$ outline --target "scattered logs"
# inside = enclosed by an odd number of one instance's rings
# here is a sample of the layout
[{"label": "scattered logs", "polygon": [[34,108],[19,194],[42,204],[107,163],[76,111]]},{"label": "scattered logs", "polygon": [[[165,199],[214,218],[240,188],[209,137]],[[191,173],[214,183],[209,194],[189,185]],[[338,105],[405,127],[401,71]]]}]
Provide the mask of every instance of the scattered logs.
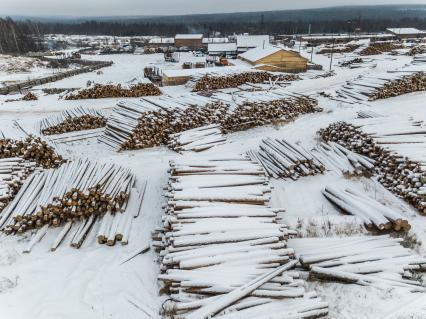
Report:
[{"label": "scattered logs", "polygon": [[326,141],[332,141],[337,143],[352,151],[370,158],[375,161],[376,171],[379,177],[378,179],[381,184],[395,194],[404,199],[414,206],[422,213],[426,214],[426,168],[424,164],[406,158],[388,149],[385,149],[382,145],[375,142],[372,136],[362,131],[360,128],[345,122],[338,122],[332,124],[319,132],[320,136]]},{"label": "scattered logs", "polygon": [[185,131],[180,133],[172,134],[169,137],[168,147],[180,153],[191,151],[198,152],[204,151],[216,146],[220,145],[226,142],[226,137],[222,133],[219,126],[215,124],[213,124]]},{"label": "scattered logs", "polygon": [[137,102],[120,102],[114,109],[107,122],[105,133],[99,140],[117,150],[125,150],[146,148],[169,143],[170,135],[212,124],[219,125],[223,134],[247,129],[258,126],[289,121],[302,114],[321,111],[316,100],[300,95],[294,95],[278,90],[272,90],[266,95],[262,92],[243,92],[239,95],[223,94],[206,97],[193,94],[180,97],[179,99],[166,97],[154,98],[145,98]]},{"label": "scattered logs", "polygon": [[26,161],[19,157],[10,158],[0,159],[0,213],[14,197],[19,190],[25,180],[36,168],[36,163],[34,162]]},{"label": "scattered logs", "polygon": [[206,75],[196,81],[193,87],[193,92],[216,90],[230,88],[235,88],[246,83],[251,83],[255,84],[258,83],[282,81],[287,82],[299,80],[301,79],[298,75],[292,74],[275,74],[267,72],[246,72],[223,76],[218,76]]},{"label": "scattered logs", "polygon": [[101,219],[97,238],[99,243],[105,243],[110,246],[114,245],[116,241],[121,241],[125,245],[128,241],[132,219],[139,214],[144,189],[140,191],[134,187],[135,177],[130,170],[113,164],[102,164],[85,160],[80,160],[72,162],[67,162],[59,168],[37,172],[28,178],[14,199],[3,212],[0,219],[0,228],[7,234],[21,233],[35,229],[39,229],[30,248],[46,233],[49,227],[63,226],[51,249],[56,249],[68,233],[72,234],[71,246],[79,248],[89,232],[94,226],[96,221]]},{"label": "scattered logs", "polygon": [[386,52],[390,52],[398,49],[402,49],[405,47],[402,45],[389,42],[377,42],[371,44],[360,52],[360,55],[364,56],[381,54]]},{"label": "scattered logs", "polygon": [[65,100],[95,99],[106,98],[131,97],[152,96],[156,96],[161,95],[161,91],[158,87],[151,83],[138,83],[140,84],[132,85],[127,88],[122,86],[121,84],[116,85],[108,84],[106,85],[96,84],[92,87],[87,89],[83,89],[75,93],[72,93],[65,96]]},{"label": "scattered logs", "polygon": [[24,101],[33,101],[38,100],[38,98],[34,93],[30,92],[27,93],[27,95],[26,93],[22,99]]},{"label": "scattered logs", "polygon": [[361,58],[355,58],[355,59],[344,61],[340,63],[339,62],[339,66],[344,67],[350,67],[354,65],[362,64],[364,60]]},{"label": "scattered logs", "polygon": [[296,180],[303,176],[315,175],[323,172],[325,169],[324,165],[314,157],[311,153],[301,146],[290,142],[284,139],[276,139],[266,138],[268,139],[263,139],[258,151],[252,150],[247,153],[251,160],[260,163],[270,177],[279,178],[289,178]]},{"label": "scattered logs", "polygon": [[211,317],[224,318],[245,317],[246,310],[258,314],[257,318],[267,318],[271,313],[259,313],[265,304],[283,309],[299,318],[306,318],[315,313],[318,317],[326,315],[328,311],[327,304],[319,301],[315,294],[306,292],[304,288],[304,280],[299,278],[299,273],[292,270],[297,263],[292,259],[294,251],[286,248],[286,239],[295,232],[277,221],[278,210],[267,207],[270,189],[262,167],[244,158],[226,159],[211,159],[171,162],[166,213],[163,218],[163,227],[153,232],[152,237],[161,262],[159,281],[163,284],[162,292],[169,294],[169,299],[163,306],[163,315],[173,318],[206,319]]},{"label": "scattered logs", "polygon": [[45,135],[49,135],[60,134],[68,132],[79,131],[93,129],[104,127],[106,124],[106,116],[104,112],[100,110],[96,110],[91,108],[87,108],[80,106],[73,109],[65,110],[58,115],[51,116],[40,121],[40,129],[41,133]]},{"label": "scattered logs", "polygon": [[341,190],[330,186],[327,186],[323,191],[323,195],[332,203],[346,213],[354,216],[363,221],[364,225],[370,230],[374,228],[380,231],[387,231],[391,230],[400,231],[408,231],[411,227],[407,219],[403,217],[400,213],[396,212],[373,199],[363,194],[352,189]]},{"label": "scattered logs", "polygon": [[53,168],[58,166],[64,162],[63,158],[59,155],[55,153],[54,149],[43,140],[39,137],[29,136],[22,140],[4,139],[0,139],[0,158],[20,157],[26,160],[36,162],[38,166],[45,168]]},{"label": "scattered logs", "polygon": [[288,246],[294,249],[301,265],[310,271],[310,279],[333,281],[382,288],[396,287],[405,288],[412,292],[425,292],[426,288],[416,278],[415,273],[426,271],[426,259],[415,254],[410,250],[402,246],[403,239],[393,238],[387,235],[380,236],[368,236],[333,238],[297,238],[288,240]]}]

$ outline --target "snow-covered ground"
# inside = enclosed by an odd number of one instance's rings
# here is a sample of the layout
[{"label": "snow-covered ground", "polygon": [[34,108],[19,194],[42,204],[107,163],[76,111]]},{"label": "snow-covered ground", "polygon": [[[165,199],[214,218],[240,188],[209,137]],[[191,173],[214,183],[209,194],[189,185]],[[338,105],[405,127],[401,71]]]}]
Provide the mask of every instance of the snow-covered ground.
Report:
[{"label": "snow-covered ground", "polygon": [[[312,71],[304,75],[304,80],[293,82],[287,89],[291,91],[316,96],[324,112],[301,116],[293,122],[278,126],[261,127],[228,135],[228,142],[202,153],[180,155],[163,147],[116,153],[94,139],[67,144],[62,150],[69,159],[84,157],[95,160],[116,163],[132,169],[139,180],[148,179],[148,185],[143,204],[143,214],[134,221],[129,246],[104,247],[97,244],[93,234],[85,242],[79,250],[64,245],[54,253],[50,252],[48,244],[54,239],[55,233],[48,233],[49,238],[41,241],[30,254],[21,254],[28,240],[27,236],[0,237],[0,318],[23,319],[77,318],[81,319],[128,318],[158,318],[162,303],[167,296],[159,296],[159,287],[156,279],[159,269],[155,252],[151,251],[139,256],[124,264],[120,264],[124,258],[150,241],[150,232],[161,225],[162,207],[165,201],[162,188],[167,182],[168,161],[180,157],[191,157],[211,155],[234,156],[255,148],[266,137],[279,137],[311,147],[317,143],[317,131],[333,122],[341,120],[350,121],[356,118],[356,112],[362,109],[374,110],[382,115],[424,117],[426,92],[414,93],[390,99],[359,105],[344,104],[316,95],[320,92],[336,89],[347,81],[361,75],[372,75],[400,68],[411,61],[412,57],[380,55],[372,57],[376,62],[377,68],[346,69],[335,66],[344,56],[335,56],[333,68],[337,74],[333,77],[313,79],[309,77],[322,72]],[[326,185],[350,185],[370,195],[388,206],[396,209],[411,220],[412,227],[409,236],[417,252],[426,256],[426,217],[421,216],[411,207],[390,193],[374,180],[365,178],[351,179],[329,172],[322,175],[301,178],[297,181],[283,180],[272,180],[273,189],[271,203],[272,207],[286,208],[282,216],[283,220],[304,235],[317,236],[339,236],[367,232],[350,216],[343,216],[325,200],[320,191]],[[59,98],[58,94],[42,95],[41,88],[66,88],[85,87],[88,81],[99,83],[131,83],[142,79],[145,65],[154,65],[166,68],[177,68],[176,64],[165,65],[162,54],[146,55],[123,55],[83,57],[98,60],[112,60],[115,65],[98,72],[83,74],[34,88],[39,97],[38,101],[3,102],[11,97],[0,96],[0,119],[3,123],[18,120],[26,127],[31,127],[41,118],[70,107],[80,105],[106,109],[112,108],[120,99],[111,99],[68,101]],[[330,319],[380,319],[391,318],[426,318],[426,297],[396,289],[382,289],[332,283],[315,283],[309,283],[309,288],[315,289],[322,298],[330,303]],[[190,91],[184,86],[162,88],[163,92],[173,95]],[[327,56],[314,54],[314,62],[322,64],[328,70],[329,60]],[[190,54],[182,54],[181,61],[198,61]],[[310,49],[301,51],[303,55],[310,58]],[[398,305],[407,305],[406,311],[400,311]],[[350,59],[355,54],[347,54],[345,58]]]}]

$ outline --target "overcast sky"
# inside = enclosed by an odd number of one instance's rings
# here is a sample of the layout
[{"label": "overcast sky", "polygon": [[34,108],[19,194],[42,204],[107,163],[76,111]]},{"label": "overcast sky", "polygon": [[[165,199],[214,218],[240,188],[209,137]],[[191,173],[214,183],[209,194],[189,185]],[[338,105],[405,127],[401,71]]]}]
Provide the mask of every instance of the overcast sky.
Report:
[{"label": "overcast sky", "polygon": [[358,0],[354,1],[342,0],[255,0],[71,0],[0,0],[0,15],[28,15],[32,16],[39,15],[48,16],[57,15],[66,16],[89,16],[134,15],[159,15],[182,14],[207,13],[272,10],[285,9],[298,9],[324,7],[328,6],[343,5],[384,4],[417,3],[426,4],[426,0],[415,0],[411,1],[403,0]]}]

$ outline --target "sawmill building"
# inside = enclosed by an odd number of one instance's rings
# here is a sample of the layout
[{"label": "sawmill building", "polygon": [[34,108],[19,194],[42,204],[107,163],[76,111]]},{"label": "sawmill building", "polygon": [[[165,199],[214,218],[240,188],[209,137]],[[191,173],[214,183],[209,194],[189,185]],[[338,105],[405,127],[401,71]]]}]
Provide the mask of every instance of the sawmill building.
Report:
[{"label": "sawmill building", "polygon": [[303,72],[307,70],[308,63],[308,59],[302,57],[299,53],[292,51],[273,46],[269,46],[264,48],[260,47],[250,50],[244,53],[239,55],[240,59],[249,63],[255,68],[259,70],[269,71],[286,72],[294,73]]},{"label": "sawmill building", "polygon": [[242,53],[254,48],[261,47],[265,47],[270,46],[270,42],[269,35],[238,35],[236,39],[238,53]]},{"label": "sawmill building", "polygon": [[176,34],[175,39],[175,47],[179,48],[186,47],[190,49],[191,50],[196,50],[202,48],[203,48],[203,34]]}]

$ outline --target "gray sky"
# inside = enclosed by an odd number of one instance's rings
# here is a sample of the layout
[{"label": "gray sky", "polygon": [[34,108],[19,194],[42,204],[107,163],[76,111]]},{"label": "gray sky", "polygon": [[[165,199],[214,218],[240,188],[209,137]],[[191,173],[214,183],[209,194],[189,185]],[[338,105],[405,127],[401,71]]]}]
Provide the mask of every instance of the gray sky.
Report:
[{"label": "gray sky", "polygon": [[160,0],[61,0],[0,0],[0,14],[19,15],[29,15],[33,16],[38,15],[49,16],[53,15],[70,16],[141,15],[158,15],[181,14],[250,11],[289,9],[298,9],[322,7],[338,5],[388,4],[415,3],[426,4],[426,0],[415,0],[411,1],[403,0],[358,0],[354,1],[342,0],[260,0]]}]

